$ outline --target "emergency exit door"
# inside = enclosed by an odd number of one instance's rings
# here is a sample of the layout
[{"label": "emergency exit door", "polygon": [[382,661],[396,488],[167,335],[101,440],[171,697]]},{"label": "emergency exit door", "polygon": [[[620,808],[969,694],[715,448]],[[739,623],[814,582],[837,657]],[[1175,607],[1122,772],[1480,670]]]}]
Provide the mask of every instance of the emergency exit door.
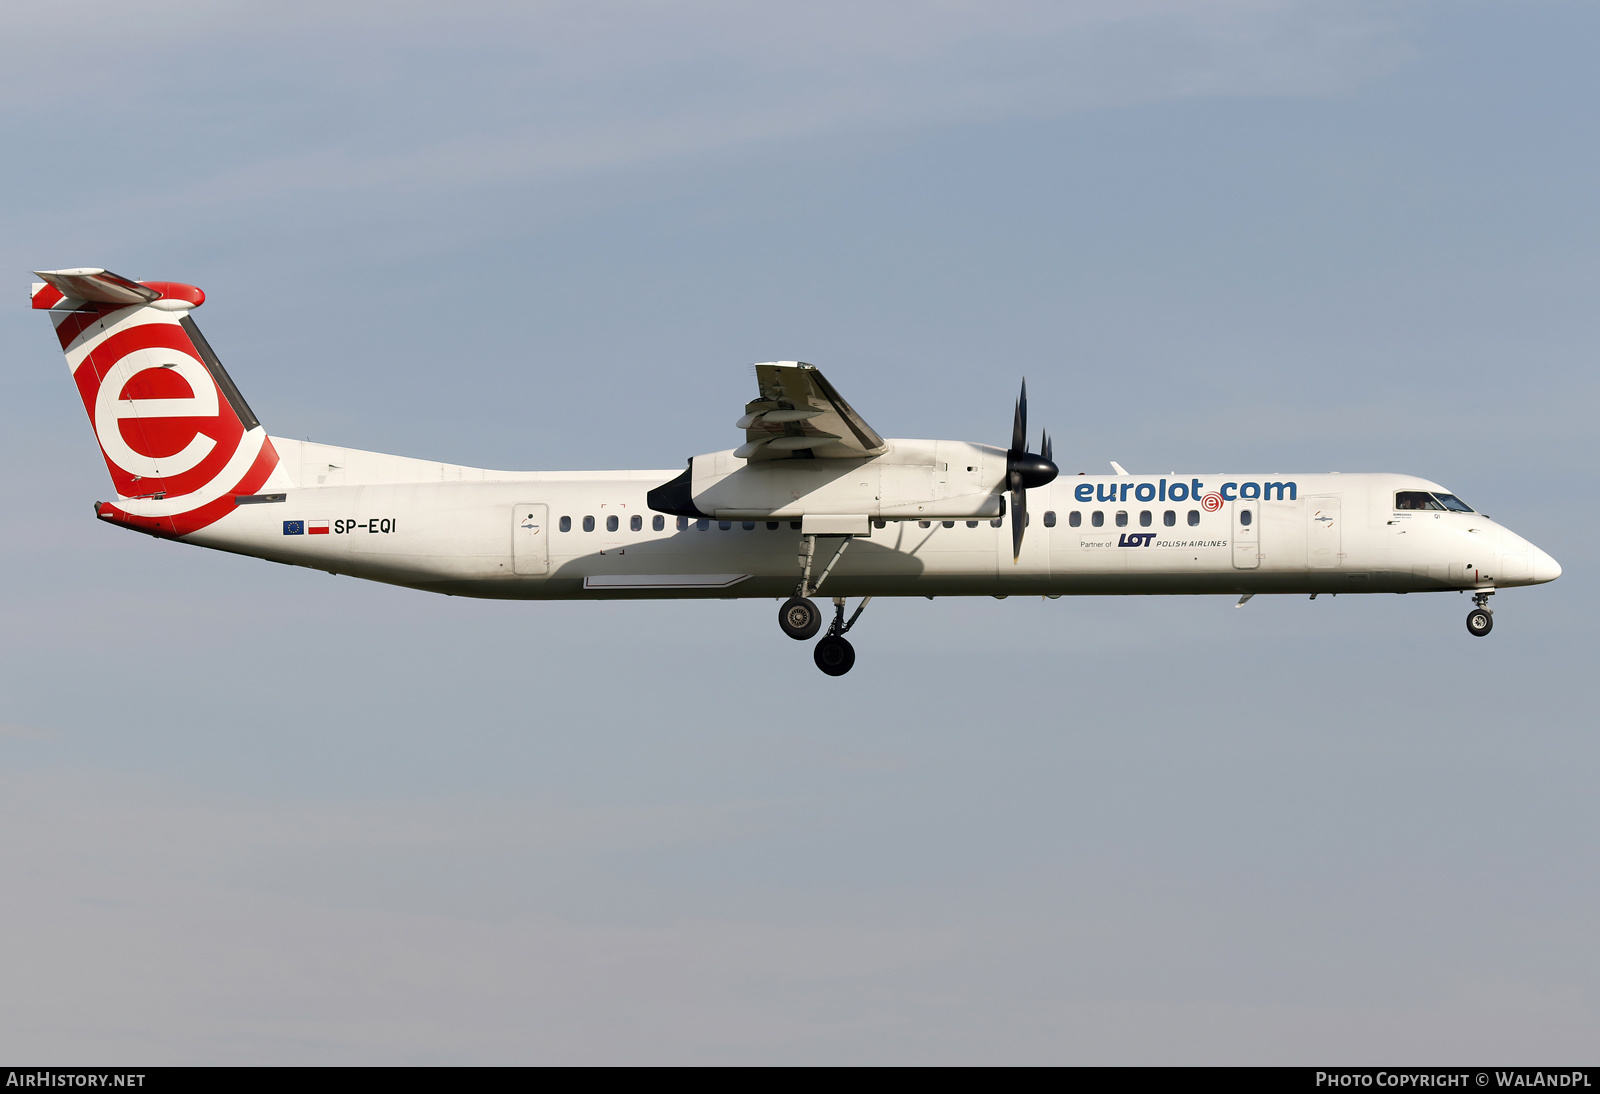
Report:
[{"label": "emergency exit door", "polygon": [[524,575],[544,574],[548,572],[548,552],[549,534],[546,504],[520,504],[513,509],[513,568],[515,574]]}]

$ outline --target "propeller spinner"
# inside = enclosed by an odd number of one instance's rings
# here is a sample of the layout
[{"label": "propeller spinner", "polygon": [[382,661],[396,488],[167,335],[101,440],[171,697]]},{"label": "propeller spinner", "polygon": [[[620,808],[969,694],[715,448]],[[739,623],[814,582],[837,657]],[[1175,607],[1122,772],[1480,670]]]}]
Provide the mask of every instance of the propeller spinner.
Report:
[{"label": "propeller spinner", "polygon": [[1026,446],[1027,420],[1026,382],[1024,378],[1015,413],[1011,446],[1007,453],[1007,485],[1011,498],[1011,517],[1014,563],[1020,556],[1020,548],[1027,525],[1026,490],[1047,485],[1058,476],[1058,468],[1052,460],[1052,441],[1047,433],[1042,434],[1040,454],[1029,453]]}]

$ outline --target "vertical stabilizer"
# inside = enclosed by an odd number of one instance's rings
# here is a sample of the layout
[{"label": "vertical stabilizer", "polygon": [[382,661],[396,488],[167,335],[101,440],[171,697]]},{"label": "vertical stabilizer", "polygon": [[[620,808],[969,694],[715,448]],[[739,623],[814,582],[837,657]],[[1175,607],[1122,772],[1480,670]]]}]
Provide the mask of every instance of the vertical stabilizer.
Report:
[{"label": "vertical stabilizer", "polygon": [[112,478],[118,500],[96,506],[101,519],[164,536],[178,537],[205,527],[233,509],[235,496],[255,494],[268,484],[279,458],[265,432],[189,314],[206,299],[199,288],[175,283],[134,281],[98,268],[37,272],[44,282],[33,286],[32,308],[48,311]]}]

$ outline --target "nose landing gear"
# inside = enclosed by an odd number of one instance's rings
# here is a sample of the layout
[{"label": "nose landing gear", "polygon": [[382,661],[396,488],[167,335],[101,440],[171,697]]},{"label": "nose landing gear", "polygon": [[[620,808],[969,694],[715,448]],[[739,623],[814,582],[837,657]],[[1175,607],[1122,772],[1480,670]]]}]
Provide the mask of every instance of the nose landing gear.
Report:
[{"label": "nose landing gear", "polygon": [[1493,611],[1487,607],[1488,598],[1492,591],[1482,591],[1475,593],[1473,598],[1475,606],[1468,614],[1466,623],[1468,631],[1474,636],[1481,637],[1487,636],[1493,628]]}]

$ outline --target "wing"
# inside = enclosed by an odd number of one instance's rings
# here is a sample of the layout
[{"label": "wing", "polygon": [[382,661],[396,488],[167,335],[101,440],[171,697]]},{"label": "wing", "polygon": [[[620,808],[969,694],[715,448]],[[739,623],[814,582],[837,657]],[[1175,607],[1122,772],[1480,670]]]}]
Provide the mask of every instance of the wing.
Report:
[{"label": "wing", "polygon": [[755,366],[760,397],[746,405],[746,414],[735,424],[746,431],[746,443],[734,452],[737,457],[753,461],[795,458],[857,458],[880,454],[888,448],[882,438],[850,406],[814,366],[798,362],[761,363]]}]

